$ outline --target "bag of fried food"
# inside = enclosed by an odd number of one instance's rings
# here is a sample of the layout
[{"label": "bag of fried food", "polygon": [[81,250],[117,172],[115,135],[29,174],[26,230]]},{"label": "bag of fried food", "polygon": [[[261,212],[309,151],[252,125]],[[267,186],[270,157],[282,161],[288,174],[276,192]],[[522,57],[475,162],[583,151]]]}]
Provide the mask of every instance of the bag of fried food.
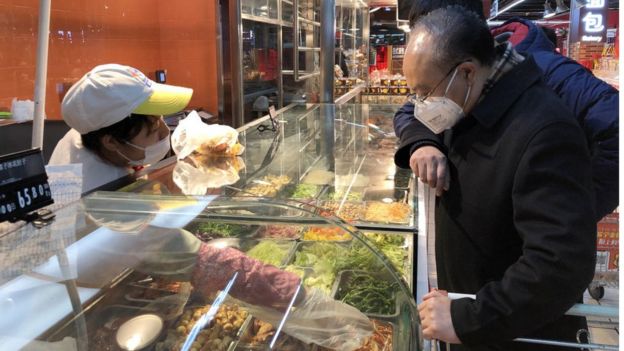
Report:
[{"label": "bag of fried food", "polygon": [[183,159],[192,154],[197,154],[215,156],[237,156],[243,154],[244,148],[238,141],[238,131],[231,127],[224,125],[215,124],[209,125],[203,122],[196,111],[192,111],[187,117],[180,121],[172,135],[171,140],[172,147],[178,158]]}]

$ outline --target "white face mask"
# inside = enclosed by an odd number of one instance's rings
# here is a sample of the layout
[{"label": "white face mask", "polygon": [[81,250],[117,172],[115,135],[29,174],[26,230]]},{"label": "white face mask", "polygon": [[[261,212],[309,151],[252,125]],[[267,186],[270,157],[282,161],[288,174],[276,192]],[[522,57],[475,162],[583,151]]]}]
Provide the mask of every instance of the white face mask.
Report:
[{"label": "white face mask", "polygon": [[451,99],[446,96],[457,74],[457,68],[456,68],[451,79],[448,84],[443,97],[429,97],[423,101],[416,100],[414,103],[414,116],[428,128],[436,134],[439,134],[445,130],[453,127],[464,115],[463,107],[466,103],[470,94],[471,86],[468,87],[463,106],[460,106]]},{"label": "white face mask", "polygon": [[146,147],[142,147],[128,142],[126,144],[138,149],[144,151],[145,157],[141,160],[133,160],[129,158],[118,150],[117,149],[117,153],[122,157],[127,160],[130,166],[142,166],[150,164],[154,164],[161,160],[166,156],[170,149],[170,137],[166,135],[166,137],[154,144]]}]

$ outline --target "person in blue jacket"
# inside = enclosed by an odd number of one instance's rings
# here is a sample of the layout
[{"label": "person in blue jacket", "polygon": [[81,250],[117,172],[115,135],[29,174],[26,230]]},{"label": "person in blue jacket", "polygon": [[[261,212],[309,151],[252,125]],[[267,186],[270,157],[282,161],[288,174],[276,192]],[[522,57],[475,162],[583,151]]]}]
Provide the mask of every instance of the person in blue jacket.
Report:
[{"label": "person in blue jacket", "polygon": [[[619,203],[619,175],[618,168],[619,146],[619,91],[596,77],[583,66],[572,60],[555,52],[553,44],[539,27],[529,20],[514,18],[491,30],[494,35],[510,34],[509,40],[517,52],[533,58],[543,73],[543,79],[548,87],[554,90],[572,112],[584,130],[591,152],[593,190],[596,198],[596,221],[613,211]],[[417,177],[434,188],[439,195],[450,186],[444,143],[440,136],[433,133],[414,117],[414,105],[408,102],[397,111],[394,118],[394,128],[400,144],[395,156],[395,162],[399,167],[412,169]],[[421,0],[414,3],[410,24],[434,9],[451,5],[459,5],[475,12],[483,19],[481,0],[447,0],[443,1]]]}]

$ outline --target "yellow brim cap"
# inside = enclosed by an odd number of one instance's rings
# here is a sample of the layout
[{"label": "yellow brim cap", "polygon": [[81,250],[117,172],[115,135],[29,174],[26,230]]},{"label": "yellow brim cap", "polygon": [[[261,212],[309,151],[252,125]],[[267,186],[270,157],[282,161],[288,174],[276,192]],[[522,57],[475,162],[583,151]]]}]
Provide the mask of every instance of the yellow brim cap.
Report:
[{"label": "yellow brim cap", "polygon": [[193,89],[165,84],[153,83],[153,92],[151,96],[134,110],[133,113],[145,115],[169,115],[183,110],[189,103],[193,93]]}]

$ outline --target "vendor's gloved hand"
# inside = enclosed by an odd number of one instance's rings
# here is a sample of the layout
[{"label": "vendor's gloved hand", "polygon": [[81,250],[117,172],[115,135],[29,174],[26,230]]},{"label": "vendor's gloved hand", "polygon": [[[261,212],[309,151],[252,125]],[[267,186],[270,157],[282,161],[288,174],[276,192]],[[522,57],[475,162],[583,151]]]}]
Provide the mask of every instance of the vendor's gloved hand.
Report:
[{"label": "vendor's gloved hand", "polygon": [[[314,344],[331,349],[348,351],[353,350],[363,345],[366,339],[373,334],[373,325],[366,316],[354,307],[333,299],[317,288],[307,291],[302,301],[296,305],[287,317],[282,331],[289,335],[306,343]],[[285,314],[270,308],[249,305],[244,303],[240,304],[256,317],[277,327]]]}]

